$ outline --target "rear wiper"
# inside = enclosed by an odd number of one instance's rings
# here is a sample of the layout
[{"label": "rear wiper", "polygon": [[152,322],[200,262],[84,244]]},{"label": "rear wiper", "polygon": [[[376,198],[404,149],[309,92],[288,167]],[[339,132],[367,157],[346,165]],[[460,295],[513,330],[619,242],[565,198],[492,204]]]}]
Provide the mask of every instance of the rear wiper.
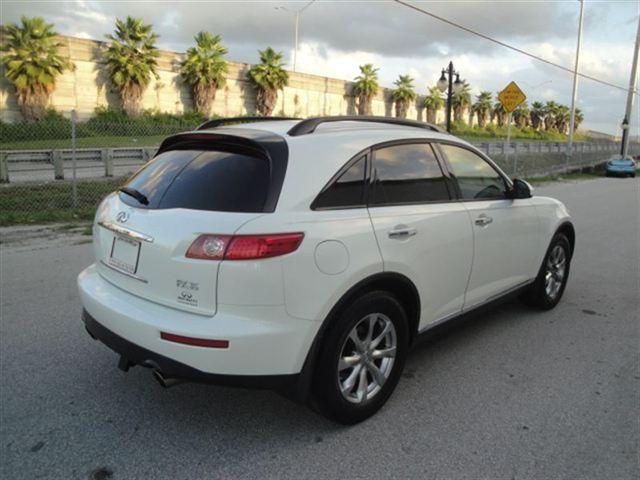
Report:
[{"label": "rear wiper", "polygon": [[141,192],[139,190],[129,187],[120,187],[119,191],[132,197],[136,199],[140,204],[147,205],[149,204],[148,198]]}]

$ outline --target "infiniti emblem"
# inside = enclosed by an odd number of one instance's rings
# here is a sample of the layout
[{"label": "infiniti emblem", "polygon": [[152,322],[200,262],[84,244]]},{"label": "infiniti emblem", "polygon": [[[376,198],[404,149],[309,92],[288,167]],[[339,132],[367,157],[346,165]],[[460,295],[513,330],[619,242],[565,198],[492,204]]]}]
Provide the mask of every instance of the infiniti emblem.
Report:
[{"label": "infiniti emblem", "polygon": [[120,211],[116,216],[116,220],[121,223],[126,223],[129,218],[129,213],[128,213],[124,211]]}]

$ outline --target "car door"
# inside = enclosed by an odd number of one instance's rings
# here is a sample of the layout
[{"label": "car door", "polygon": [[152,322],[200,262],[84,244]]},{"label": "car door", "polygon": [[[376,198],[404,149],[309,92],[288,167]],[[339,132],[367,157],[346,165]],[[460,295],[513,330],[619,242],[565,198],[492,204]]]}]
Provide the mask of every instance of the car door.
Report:
[{"label": "car door", "polygon": [[539,255],[539,223],[535,208],[530,199],[509,199],[507,193],[510,184],[504,175],[489,161],[470,148],[458,145],[440,143],[439,147],[449,169],[461,203],[468,211],[474,237],[474,259],[464,304],[465,310],[471,308],[513,288],[524,284],[535,276],[537,259]]},{"label": "car door", "polygon": [[472,231],[465,206],[451,199],[453,190],[442,170],[432,146],[428,143],[418,143],[414,142],[388,145],[373,149],[372,157],[371,185],[368,204],[369,213],[384,264],[384,270],[403,274],[413,282],[418,290],[421,302],[421,317],[419,329],[461,312],[465,290],[471,269],[473,246]]}]

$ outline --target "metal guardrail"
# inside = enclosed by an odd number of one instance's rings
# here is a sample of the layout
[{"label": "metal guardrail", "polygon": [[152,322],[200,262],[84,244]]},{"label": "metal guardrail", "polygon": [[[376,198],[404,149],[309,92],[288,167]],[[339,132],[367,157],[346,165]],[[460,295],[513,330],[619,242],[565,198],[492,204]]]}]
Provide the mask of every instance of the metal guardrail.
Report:
[{"label": "metal guardrail", "polygon": [[[8,150],[0,151],[0,183],[38,181],[62,180],[69,176],[74,158],[74,151],[70,149],[58,149],[54,150]],[[124,147],[120,148],[83,148],[75,150],[76,171],[79,177],[91,178],[121,176],[132,172],[155,155],[157,147]]]},{"label": "metal guardrail", "polygon": [[[472,141],[474,145],[496,161],[509,174],[544,175],[601,162],[618,151],[619,145],[612,142],[574,142],[571,154],[567,150],[567,144],[559,142],[505,142],[498,141],[484,142]],[[60,180],[72,177],[73,149],[56,149],[54,150],[8,150],[0,151],[0,182],[6,183]],[[99,148],[79,148],[75,150],[76,175],[81,178],[92,178],[122,176],[131,173],[155,155],[157,146],[141,147]]]}]

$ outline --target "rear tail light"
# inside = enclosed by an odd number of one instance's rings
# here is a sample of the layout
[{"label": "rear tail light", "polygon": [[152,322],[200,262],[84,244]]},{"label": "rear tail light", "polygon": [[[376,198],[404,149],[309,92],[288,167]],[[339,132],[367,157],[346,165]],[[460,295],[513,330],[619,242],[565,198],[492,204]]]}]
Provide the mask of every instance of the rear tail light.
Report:
[{"label": "rear tail light", "polygon": [[244,235],[233,236],[209,234],[200,235],[189,248],[186,254],[188,258],[215,260],[248,260],[269,258],[295,252],[304,238],[304,233],[288,233],[286,234]]}]

